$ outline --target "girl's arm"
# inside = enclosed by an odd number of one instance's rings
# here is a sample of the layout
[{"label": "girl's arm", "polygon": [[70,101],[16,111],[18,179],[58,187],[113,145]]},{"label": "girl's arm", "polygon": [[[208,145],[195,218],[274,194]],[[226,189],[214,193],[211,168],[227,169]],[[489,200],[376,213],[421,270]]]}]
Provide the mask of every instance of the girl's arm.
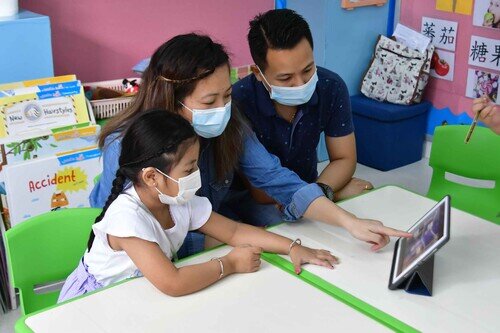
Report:
[{"label": "girl's arm", "polygon": [[223,242],[235,247],[249,244],[261,248],[267,252],[289,255],[295,267],[295,271],[298,275],[301,270],[300,268],[301,264],[309,263],[330,268],[333,268],[333,265],[338,263],[338,259],[325,250],[314,250],[293,242],[291,239],[269,232],[264,229],[241,223],[237,223],[214,212],[213,211],[209,219],[199,230],[204,233]]},{"label": "girl's arm", "polygon": [[[171,296],[180,296],[190,294],[205,288],[219,280],[221,276],[221,268],[218,260],[213,260],[204,263],[177,268],[162,251],[157,243],[148,241],[135,237],[117,237],[108,235],[109,242],[113,249],[118,250],[124,250],[145,277],[158,289],[164,293]],[[224,269],[223,278],[234,273],[254,272],[258,270],[260,266],[260,255],[261,251],[258,247],[235,247],[230,253],[221,258]]]}]

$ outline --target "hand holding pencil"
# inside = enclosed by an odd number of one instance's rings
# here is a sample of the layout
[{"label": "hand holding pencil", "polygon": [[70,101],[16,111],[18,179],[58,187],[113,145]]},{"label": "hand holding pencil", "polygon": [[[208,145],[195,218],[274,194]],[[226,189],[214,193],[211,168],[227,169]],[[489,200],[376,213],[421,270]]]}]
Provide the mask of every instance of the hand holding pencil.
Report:
[{"label": "hand holding pencil", "polygon": [[500,106],[496,105],[486,94],[481,97],[474,100],[472,110],[475,115],[465,141],[467,143],[471,137],[477,121],[481,121],[493,131],[497,134],[500,134]]}]

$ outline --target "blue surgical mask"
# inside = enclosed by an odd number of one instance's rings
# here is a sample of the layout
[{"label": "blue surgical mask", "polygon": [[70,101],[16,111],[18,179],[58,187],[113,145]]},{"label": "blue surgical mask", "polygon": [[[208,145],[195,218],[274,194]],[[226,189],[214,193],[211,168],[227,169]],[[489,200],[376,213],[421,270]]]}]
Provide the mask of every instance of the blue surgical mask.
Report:
[{"label": "blue surgical mask", "polygon": [[308,102],[311,98],[315,90],[318,81],[317,70],[315,72],[312,76],[308,82],[303,85],[296,87],[289,87],[275,86],[270,84],[265,77],[259,67],[260,73],[264,80],[271,89],[270,96],[271,99],[274,100],[280,104],[288,106],[295,106],[304,104]]},{"label": "blue surgical mask", "polygon": [[178,102],[187,109],[191,111],[193,115],[192,120],[192,124],[194,129],[197,134],[205,138],[212,138],[221,135],[226,127],[231,116],[231,100],[225,106],[216,108],[206,109],[191,109],[182,103]]}]

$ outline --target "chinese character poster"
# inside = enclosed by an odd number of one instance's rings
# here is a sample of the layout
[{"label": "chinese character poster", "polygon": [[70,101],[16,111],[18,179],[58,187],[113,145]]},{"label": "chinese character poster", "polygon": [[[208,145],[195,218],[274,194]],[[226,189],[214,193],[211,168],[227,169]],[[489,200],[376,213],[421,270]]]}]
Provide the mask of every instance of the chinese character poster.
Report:
[{"label": "chinese character poster", "polygon": [[476,66],[486,68],[496,71],[500,71],[500,40],[476,36],[472,35],[471,38],[468,58],[468,64]]}]

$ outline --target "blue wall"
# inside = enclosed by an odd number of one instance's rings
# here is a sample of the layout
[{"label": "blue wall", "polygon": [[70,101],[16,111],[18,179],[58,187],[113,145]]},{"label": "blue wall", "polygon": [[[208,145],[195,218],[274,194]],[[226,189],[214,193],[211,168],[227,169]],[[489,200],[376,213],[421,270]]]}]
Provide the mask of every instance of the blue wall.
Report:
[{"label": "blue wall", "polygon": [[[389,4],[392,0],[382,7],[370,6],[357,8],[349,11],[341,8],[339,0],[286,0],[286,7],[294,10],[301,14],[308,22],[312,31],[314,42],[314,53],[316,64],[329,69],[339,74],[345,80],[351,96],[360,93],[360,83],[370,61],[378,34],[386,34],[388,30],[388,24],[390,8]],[[319,161],[329,160],[323,135],[318,146],[318,157]]]},{"label": "blue wall", "polygon": [[287,0],[287,7],[300,13],[309,23],[312,31],[315,44],[315,55],[316,63],[337,73],[345,80],[351,95],[358,94],[361,79],[366,70],[371,57],[376,39],[379,34],[386,34],[389,15],[389,2],[381,7],[372,6],[356,8],[350,11],[342,9],[338,0]]}]

